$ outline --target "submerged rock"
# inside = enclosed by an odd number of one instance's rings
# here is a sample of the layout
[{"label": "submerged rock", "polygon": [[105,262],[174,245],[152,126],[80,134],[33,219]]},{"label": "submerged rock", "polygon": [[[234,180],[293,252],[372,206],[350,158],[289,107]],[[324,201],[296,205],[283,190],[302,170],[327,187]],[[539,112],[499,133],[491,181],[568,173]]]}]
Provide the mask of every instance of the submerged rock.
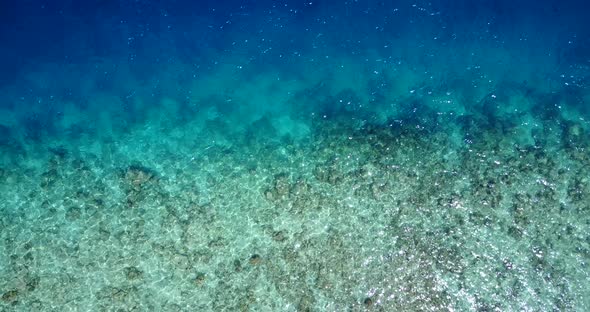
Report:
[{"label": "submerged rock", "polygon": [[193,284],[196,286],[201,286],[205,283],[206,277],[205,273],[199,272],[198,272],[193,280]]},{"label": "submerged rock", "polygon": [[581,124],[572,122],[564,122],[563,128],[562,137],[564,144],[568,147],[584,146],[584,143],[588,144],[588,137],[585,130]]},{"label": "submerged rock", "polygon": [[262,257],[261,256],[257,254],[253,254],[249,259],[249,263],[252,265],[260,265],[262,261]]},{"label": "submerged rock", "polygon": [[59,174],[57,170],[55,169],[50,169],[42,174],[40,183],[42,188],[48,188],[52,186],[56,183],[59,178]]},{"label": "submerged rock", "polygon": [[313,169],[313,174],[318,181],[328,183],[333,185],[337,184],[342,181],[343,176],[333,165],[325,164],[320,164]]},{"label": "submerged rock", "polygon": [[158,181],[158,174],[153,170],[141,165],[131,165],[124,170],[122,174],[122,186],[126,194],[126,205],[129,207],[135,207],[140,202],[151,195],[157,196],[162,194],[156,190],[150,193],[150,189],[154,187]]},{"label": "submerged rock", "polygon": [[15,289],[14,289],[6,292],[2,295],[1,300],[6,303],[15,303],[18,299],[19,295],[19,291]]},{"label": "submerged rock", "polygon": [[137,280],[142,278],[143,276],[143,271],[139,270],[137,267],[129,267],[125,268],[125,275],[128,280]]},{"label": "submerged rock", "polygon": [[274,176],[274,179],[270,188],[264,191],[264,195],[266,199],[270,201],[283,200],[289,197],[291,193],[291,183],[288,174],[285,173],[281,173]]},{"label": "submerged rock", "polygon": [[149,182],[157,180],[157,175],[155,171],[144,166],[140,165],[131,165],[125,170],[124,175],[124,180],[128,183],[134,188],[140,188]]}]

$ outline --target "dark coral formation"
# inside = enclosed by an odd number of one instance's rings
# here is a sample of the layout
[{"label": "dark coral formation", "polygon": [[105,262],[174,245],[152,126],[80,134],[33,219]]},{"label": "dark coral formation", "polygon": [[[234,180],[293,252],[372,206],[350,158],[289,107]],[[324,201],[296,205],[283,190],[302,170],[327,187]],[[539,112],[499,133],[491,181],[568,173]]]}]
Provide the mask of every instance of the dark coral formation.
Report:
[{"label": "dark coral formation", "polygon": [[134,207],[152,193],[149,192],[149,188],[155,186],[157,183],[159,178],[156,172],[151,169],[141,165],[134,164],[126,168],[122,173],[122,180],[127,199],[126,204],[129,207]]}]

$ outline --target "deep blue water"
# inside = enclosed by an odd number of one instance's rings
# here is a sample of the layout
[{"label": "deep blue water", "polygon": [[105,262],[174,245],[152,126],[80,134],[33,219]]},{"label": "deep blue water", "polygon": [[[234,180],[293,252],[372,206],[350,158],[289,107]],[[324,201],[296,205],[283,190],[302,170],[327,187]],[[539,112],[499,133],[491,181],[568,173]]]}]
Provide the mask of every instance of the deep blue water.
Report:
[{"label": "deep blue water", "polygon": [[[105,69],[103,78],[94,65],[104,60],[125,64],[132,75],[141,80],[156,77],[164,66],[177,63],[185,64],[176,84],[181,84],[196,75],[206,75],[215,69],[224,58],[240,57],[249,63],[246,69],[254,72],[273,71],[296,78],[302,64],[322,64],[328,58],[348,57],[366,65],[366,69],[379,71],[383,65],[368,62],[404,63],[426,77],[462,80],[467,86],[474,77],[488,75],[497,82],[516,72],[515,83],[534,84],[533,79],[552,82],[551,92],[567,83],[571,86],[564,92],[578,92],[584,87],[586,73],[580,67],[587,66],[590,45],[587,19],[583,13],[587,8],[583,1],[391,1],[207,1],[198,3],[175,1],[156,3],[145,1],[116,1],[60,2],[24,1],[17,4],[3,3],[1,38],[2,85],[20,88],[14,95],[28,97],[70,97],[81,96],[80,80],[94,80],[97,88],[118,93],[133,92],[117,85],[116,78],[107,76],[118,69]],[[55,67],[51,86],[27,85],[23,74],[49,62]],[[39,114],[60,111],[58,103],[33,112]],[[70,77],[63,71],[66,66],[80,70]],[[6,99],[1,105],[10,107],[17,104]],[[478,69],[469,73],[465,69]]]},{"label": "deep blue water", "polygon": [[[125,65],[125,70],[138,81],[157,80],[164,66],[183,64],[172,83],[180,90],[173,96],[182,99],[191,78],[210,74],[230,58],[240,58],[246,76],[255,73],[273,71],[288,78],[311,74],[301,72],[301,66],[325,66],[325,72],[331,71],[329,61],[347,58],[362,65],[364,70],[379,72],[385,67],[400,64],[426,78],[439,79],[466,95],[469,101],[481,101],[480,95],[471,96],[470,84],[482,84],[473,80],[488,76],[495,85],[505,82],[526,85],[531,88],[543,88],[542,92],[583,93],[586,86],[589,49],[589,29],[584,13],[587,7],[582,1],[513,2],[509,1],[319,1],[300,2],[252,1],[191,2],[171,1],[164,3],[137,1],[46,2],[24,1],[17,4],[2,3],[1,55],[2,73],[0,83],[13,92],[4,92],[6,97],[23,98],[27,101],[44,100],[47,104],[32,108],[25,118],[49,128],[61,111],[58,98],[64,100],[89,97],[81,84],[92,84],[99,90],[122,97],[133,93],[132,87],[124,86],[126,78],[116,74],[124,70],[118,65],[99,67],[106,61]],[[45,72],[47,81],[34,83],[25,77],[28,71]],[[13,99],[5,99],[1,105],[10,109],[24,105]],[[157,96],[167,92],[162,84],[151,87]],[[583,100],[566,103],[587,112]],[[381,89],[390,87],[375,80],[368,88]],[[375,79],[393,80],[384,73]],[[376,109],[384,103],[373,102],[369,104]],[[52,69],[39,69],[51,63]]]}]

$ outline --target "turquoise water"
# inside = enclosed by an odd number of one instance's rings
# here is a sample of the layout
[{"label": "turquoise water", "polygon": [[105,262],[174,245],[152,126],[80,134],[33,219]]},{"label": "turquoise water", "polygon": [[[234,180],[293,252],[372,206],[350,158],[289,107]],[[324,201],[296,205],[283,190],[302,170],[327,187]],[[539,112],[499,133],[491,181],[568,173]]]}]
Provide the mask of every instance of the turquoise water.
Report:
[{"label": "turquoise water", "polygon": [[1,4],[0,89],[0,311],[590,311],[590,32],[584,3],[575,1],[358,1],[327,1],[107,2],[31,1],[13,5]]}]

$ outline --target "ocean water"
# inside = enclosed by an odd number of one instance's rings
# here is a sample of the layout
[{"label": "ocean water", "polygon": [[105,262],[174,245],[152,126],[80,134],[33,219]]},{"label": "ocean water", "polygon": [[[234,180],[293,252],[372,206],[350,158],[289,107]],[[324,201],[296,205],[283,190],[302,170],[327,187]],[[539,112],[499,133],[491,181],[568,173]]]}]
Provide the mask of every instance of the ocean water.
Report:
[{"label": "ocean water", "polygon": [[590,311],[590,6],[583,1],[434,0],[176,1],[36,1],[0,1],[0,311]]}]

